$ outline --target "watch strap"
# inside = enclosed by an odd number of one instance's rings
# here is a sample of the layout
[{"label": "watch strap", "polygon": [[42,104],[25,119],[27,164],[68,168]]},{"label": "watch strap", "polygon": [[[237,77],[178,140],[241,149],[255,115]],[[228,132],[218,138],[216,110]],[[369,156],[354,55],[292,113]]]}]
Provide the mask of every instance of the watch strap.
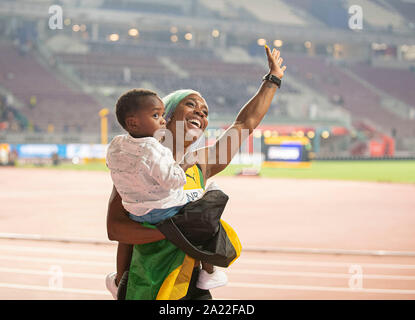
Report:
[{"label": "watch strap", "polygon": [[276,76],[272,74],[268,74],[263,77],[263,81],[266,81],[264,80],[270,81],[276,84],[279,89],[281,86],[281,79]]}]

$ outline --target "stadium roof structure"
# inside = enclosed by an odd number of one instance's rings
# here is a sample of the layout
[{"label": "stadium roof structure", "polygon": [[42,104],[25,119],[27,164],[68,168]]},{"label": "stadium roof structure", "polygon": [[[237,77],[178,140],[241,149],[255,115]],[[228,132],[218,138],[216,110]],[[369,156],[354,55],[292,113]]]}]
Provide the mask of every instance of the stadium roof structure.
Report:
[{"label": "stadium roof structure", "polygon": [[[279,24],[277,18],[275,23],[256,21],[227,20],[212,18],[174,15],[113,10],[98,8],[65,7],[64,13],[65,17],[88,23],[115,25],[137,25],[143,29],[147,28],[163,30],[173,25],[183,29],[191,26],[192,30],[202,32],[206,31],[210,33],[213,27],[220,27],[222,33],[226,33],[250,36],[260,36],[274,38],[277,34],[280,38],[289,39],[293,41],[305,41],[311,39],[317,42],[327,42],[360,43],[383,42],[392,45],[415,45],[415,39],[412,32],[381,32],[374,30],[355,31],[330,28],[326,26],[316,25],[299,26]],[[44,19],[46,24],[49,17],[48,10],[50,3],[46,2],[34,3],[2,1],[0,5],[0,16],[12,16],[36,19]]]}]

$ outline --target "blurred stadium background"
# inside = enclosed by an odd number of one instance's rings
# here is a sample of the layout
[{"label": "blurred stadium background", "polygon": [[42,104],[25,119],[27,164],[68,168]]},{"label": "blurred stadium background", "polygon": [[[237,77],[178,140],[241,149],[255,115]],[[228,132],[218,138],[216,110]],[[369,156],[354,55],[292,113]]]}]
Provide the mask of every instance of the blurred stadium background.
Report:
[{"label": "blurred stadium background", "polygon": [[[125,91],[133,87],[153,88],[161,96],[180,88],[191,88],[202,92],[210,108],[209,128],[206,132],[206,144],[214,141],[234,119],[237,112],[257,90],[267,69],[263,46],[267,44],[281,50],[287,69],[282,88],[277,94],[267,115],[225,174],[234,175],[243,167],[260,168],[264,159],[272,164],[262,167],[261,174],[266,177],[340,179],[415,183],[415,1],[411,0],[168,0],[19,0],[15,1],[3,0],[0,4],[0,164],[16,166],[57,166],[71,169],[104,170],[105,146],[112,137],[123,132],[116,120],[114,110],[116,99]],[[349,9],[353,4],[363,8],[363,30],[351,30],[349,26]],[[62,29],[50,29],[49,20],[53,15],[48,9],[53,5],[60,5],[63,11]],[[0,171],[0,179],[6,182],[17,178],[8,172]],[[282,161],[291,164],[306,163],[306,169],[292,169]],[[406,273],[406,288],[414,289],[412,275]],[[20,227],[3,225],[2,232],[21,231]],[[299,151],[293,154],[283,148],[296,143]],[[12,203],[12,198],[4,194],[3,201]],[[402,250],[415,250],[412,243]],[[402,223],[413,227],[413,219]],[[91,291],[92,298],[103,294]],[[28,168],[27,175],[37,175]],[[15,296],[20,297],[18,287]]]},{"label": "blurred stadium background", "polygon": [[[101,143],[99,111],[109,108],[108,120],[109,138],[122,132],[114,116],[114,104],[119,94],[132,87],[151,88],[164,95],[178,88],[193,88],[202,92],[211,108],[209,137],[216,137],[254,93],[267,69],[263,49],[265,43],[280,48],[289,68],[284,83],[262,125],[254,134],[254,139],[275,135],[305,136],[310,139],[317,158],[352,157],[415,157],[415,37],[415,4],[410,1],[309,1],[305,0],[227,1],[188,0],[184,1],[106,1],[2,1],[0,8],[1,43],[0,114],[0,141],[13,144],[97,144]],[[349,30],[348,6],[359,4],[363,10],[363,30]],[[63,29],[50,30],[48,8],[54,4],[61,4],[63,11]],[[61,149],[57,151],[65,158],[74,154]],[[47,147],[38,152],[48,153]]]}]

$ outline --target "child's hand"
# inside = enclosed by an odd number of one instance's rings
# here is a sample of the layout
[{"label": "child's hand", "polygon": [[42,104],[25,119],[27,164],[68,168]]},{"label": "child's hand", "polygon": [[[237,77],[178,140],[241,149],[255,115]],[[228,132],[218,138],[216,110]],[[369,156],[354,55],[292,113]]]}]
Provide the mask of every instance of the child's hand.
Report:
[{"label": "child's hand", "polygon": [[274,48],[272,52],[271,52],[270,48],[266,45],[265,46],[265,50],[267,55],[269,68],[270,68],[270,72],[269,73],[274,75],[281,79],[283,78],[285,70],[286,70],[286,66],[281,67],[282,61],[283,63],[283,59],[284,58],[280,57],[280,51]]}]

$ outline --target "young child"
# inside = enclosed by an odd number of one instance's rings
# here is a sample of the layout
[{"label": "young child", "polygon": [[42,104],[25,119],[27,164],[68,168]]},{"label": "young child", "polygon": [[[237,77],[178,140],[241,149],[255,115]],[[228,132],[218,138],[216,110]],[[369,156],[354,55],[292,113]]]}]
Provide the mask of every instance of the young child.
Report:
[{"label": "young child", "polygon": [[[133,89],[122,95],[118,100],[116,106],[116,113],[118,121],[128,134],[114,137],[108,148],[106,160],[114,185],[121,197],[123,206],[129,213],[129,218],[135,221],[155,224],[176,214],[188,201],[183,189],[186,182],[185,170],[194,164],[187,164],[179,165],[174,159],[171,150],[163,146],[158,140],[153,137],[157,130],[166,128],[166,122],[163,117],[165,109],[162,101],[155,92],[143,89]],[[227,284],[227,278],[225,273],[219,270],[212,265],[202,262],[202,268],[197,285],[201,289],[209,289]],[[107,274],[106,283],[107,288],[113,296],[117,300],[117,283],[125,270],[117,270],[117,273]],[[118,243],[117,259],[121,258],[126,261],[121,264],[127,267],[131,258],[132,246]]]}]

